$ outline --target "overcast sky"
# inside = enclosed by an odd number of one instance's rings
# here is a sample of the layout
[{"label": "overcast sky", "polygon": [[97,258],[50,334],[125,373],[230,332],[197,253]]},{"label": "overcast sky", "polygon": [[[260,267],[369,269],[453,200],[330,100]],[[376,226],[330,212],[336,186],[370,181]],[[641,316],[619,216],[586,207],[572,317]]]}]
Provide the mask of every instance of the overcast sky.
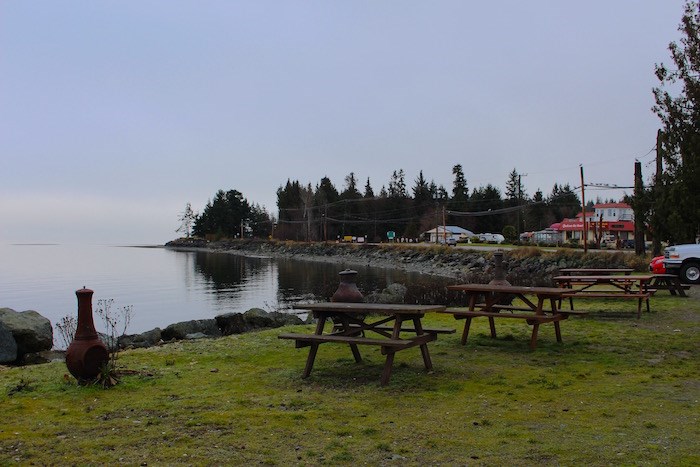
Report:
[{"label": "overcast sky", "polygon": [[[341,191],[346,174],[353,172],[363,188],[368,176],[375,192],[388,183],[393,170],[404,169],[409,188],[421,169],[426,178],[451,189],[453,165],[462,164],[470,190],[490,183],[503,189],[509,173],[516,168],[529,196],[539,188],[547,196],[555,182],[580,187],[579,164],[583,164],[586,182],[632,186],[635,159],[642,160],[645,179],[652,175],[656,132],[660,124],[653,112],[654,63],[670,63],[668,42],[678,40],[684,0],[495,1],[204,1],[21,1],[0,1],[0,243],[37,242],[127,244],[162,243],[176,237],[177,217],[188,201],[199,212],[218,189],[234,189],[276,214],[276,189],[288,179],[314,184],[327,175]],[[586,197],[621,198],[625,191],[587,192]]]}]

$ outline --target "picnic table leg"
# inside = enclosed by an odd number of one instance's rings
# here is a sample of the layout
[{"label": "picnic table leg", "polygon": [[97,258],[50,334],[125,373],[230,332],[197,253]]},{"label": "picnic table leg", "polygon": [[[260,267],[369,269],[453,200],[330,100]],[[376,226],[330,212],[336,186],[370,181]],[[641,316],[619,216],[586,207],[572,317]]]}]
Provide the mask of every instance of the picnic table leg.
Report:
[{"label": "picnic table leg", "polygon": [[657,284],[666,286],[672,295],[675,297],[677,289],[682,297],[684,294],[681,287],[678,287],[679,284],[677,284],[671,279],[664,278],[662,279],[657,280]]},{"label": "picnic table leg", "polygon": [[[319,347],[319,343],[312,343],[310,347],[309,353],[304,371],[302,377],[305,378],[309,376],[313,367],[316,355]],[[325,314],[321,314],[318,319],[315,334],[320,335],[322,334],[327,317]]]},{"label": "picnic table leg", "polygon": [[641,315],[641,310],[643,298],[640,297],[638,300],[638,307],[637,314],[637,318],[640,319]]},{"label": "picnic table leg", "polygon": [[493,317],[490,316],[488,317],[490,328],[491,337],[495,339],[496,337],[496,335],[495,322]]},{"label": "picnic table leg", "polygon": [[[432,364],[429,353],[428,349],[427,344],[421,344],[420,347],[425,367],[428,370],[432,370]],[[421,319],[417,317],[413,319],[414,327],[417,335],[421,335],[424,333],[422,328]]]},{"label": "picnic table leg", "polygon": [[534,351],[536,347],[537,339],[539,325],[538,321],[533,324],[532,337],[531,335],[530,348],[533,352]]},{"label": "picnic table leg", "polygon": [[[562,341],[559,321],[554,321],[555,332],[556,336],[557,342],[561,343]],[[558,313],[557,304],[557,300],[555,299],[550,299],[551,306],[553,315],[557,315]]]},{"label": "picnic table leg", "polygon": [[467,317],[465,318],[465,322],[464,329],[462,334],[461,343],[463,345],[465,345],[467,340],[470,328],[472,317]]},{"label": "picnic table leg", "polygon": [[[395,352],[396,351],[392,348],[387,347],[386,350],[387,354],[381,378],[381,386],[388,384],[391,375]],[[400,332],[402,324],[402,320],[401,315],[396,315],[394,327],[392,333],[392,339],[398,339],[400,336]]]},{"label": "picnic table leg", "polygon": [[672,285],[672,289],[670,290],[677,290],[679,296],[684,297],[686,297],[686,295],[683,288],[680,280],[680,276],[675,277],[669,281]]},{"label": "picnic table leg", "polygon": [[[497,301],[497,296],[494,292],[494,294],[486,294],[485,302],[486,302],[487,311],[492,311],[492,307]],[[489,316],[488,318],[489,322],[491,337],[495,339],[496,338],[496,334],[495,321],[493,317]]]},{"label": "picnic table leg", "polygon": [[[470,328],[472,317],[465,317],[465,323],[462,335],[461,342],[462,345],[466,345],[467,340]],[[469,298],[468,308],[470,311],[474,311],[476,305],[478,294],[474,293],[470,293],[468,298]]]},{"label": "picnic table leg", "polygon": [[[354,358],[357,364],[362,362],[362,358],[358,348],[357,344],[349,344]],[[350,323],[347,316],[340,316],[341,323],[343,327],[343,331],[349,335],[350,335]]]}]

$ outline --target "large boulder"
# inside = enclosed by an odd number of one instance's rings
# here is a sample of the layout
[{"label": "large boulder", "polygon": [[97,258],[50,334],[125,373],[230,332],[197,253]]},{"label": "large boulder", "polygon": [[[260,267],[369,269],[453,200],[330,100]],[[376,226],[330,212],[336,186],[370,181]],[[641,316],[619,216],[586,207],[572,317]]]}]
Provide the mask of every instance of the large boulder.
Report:
[{"label": "large boulder", "polygon": [[303,321],[297,316],[293,314],[280,312],[267,312],[258,308],[251,308],[243,314],[243,318],[248,330],[267,328],[274,328],[292,324],[303,324]]},{"label": "large boulder", "polygon": [[0,321],[0,363],[9,363],[14,362],[17,358],[17,345],[11,331]]},{"label": "large boulder", "polygon": [[220,314],[215,317],[218,326],[224,336],[235,334],[240,334],[247,331],[246,323],[242,313],[231,313]]},{"label": "large boulder", "polygon": [[161,335],[163,340],[180,340],[188,338],[187,336],[201,333],[209,337],[219,337],[222,335],[217,324],[215,319],[204,319],[200,320],[194,320],[181,322],[169,325],[162,331]]},{"label": "large boulder", "polygon": [[118,343],[120,348],[146,348],[159,344],[162,337],[162,332],[160,328],[155,328],[155,329],[138,334],[130,335],[123,335],[118,338]]},{"label": "large boulder", "polygon": [[272,318],[268,312],[259,308],[251,308],[243,314],[244,321],[248,330],[255,329],[264,328],[268,328],[273,327],[274,322]]},{"label": "large boulder", "polygon": [[53,329],[49,320],[37,312],[32,310],[17,312],[9,308],[0,308],[0,320],[12,334],[17,346],[17,357],[20,358],[26,354],[45,351],[51,349],[53,345]]}]

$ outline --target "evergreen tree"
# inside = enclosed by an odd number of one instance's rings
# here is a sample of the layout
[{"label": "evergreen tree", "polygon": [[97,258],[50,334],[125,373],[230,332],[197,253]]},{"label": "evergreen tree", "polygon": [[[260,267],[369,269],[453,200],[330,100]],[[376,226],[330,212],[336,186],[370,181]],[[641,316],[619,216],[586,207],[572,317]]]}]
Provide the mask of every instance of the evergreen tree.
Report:
[{"label": "evergreen tree", "polygon": [[552,192],[547,201],[547,203],[555,220],[560,221],[566,218],[571,218],[575,217],[577,213],[581,211],[581,202],[578,196],[571,188],[569,184],[561,186],[555,183],[553,187]]},{"label": "evergreen tree", "polygon": [[388,194],[389,198],[407,198],[408,194],[406,190],[405,175],[403,169],[398,170],[393,172],[388,188]]},{"label": "evergreen tree", "polygon": [[506,202],[506,206],[515,206],[521,204],[527,197],[521,179],[521,175],[515,169],[510,173],[506,182],[506,190],[505,188]]},{"label": "evergreen tree", "polygon": [[548,222],[547,215],[547,209],[542,191],[538,188],[534,195],[533,194],[532,203],[526,208],[525,215],[525,230],[536,231],[542,230],[552,224],[552,222]]},{"label": "evergreen tree", "polygon": [[468,191],[467,182],[461,165],[458,164],[452,167],[452,172],[454,176],[453,184],[451,205],[454,210],[465,210],[467,203],[469,194]]},{"label": "evergreen tree", "polygon": [[362,195],[357,188],[355,177],[353,171],[345,177],[345,188],[340,197],[341,199],[352,200],[358,199],[362,197]]},{"label": "evergreen tree", "polygon": [[368,198],[368,199],[376,197],[375,196],[373,190],[370,183],[370,179],[368,176],[367,181],[365,187],[364,194],[364,198]]},{"label": "evergreen tree", "polygon": [[498,233],[502,231],[504,224],[501,214],[488,214],[489,211],[496,211],[503,208],[503,199],[502,201],[500,190],[489,183],[486,187],[480,187],[474,190],[469,200],[469,210],[482,213],[482,216],[474,217],[474,223],[473,227],[476,232],[483,233]]},{"label": "evergreen tree", "polygon": [[414,201],[416,206],[421,206],[427,203],[432,201],[433,198],[431,194],[430,186],[425,179],[421,170],[418,177],[415,179],[415,184],[412,189]]},{"label": "evergreen tree", "polygon": [[195,235],[201,236],[212,235],[223,237],[233,238],[240,236],[242,228],[248,219],[250,212],[250,207],[247,201],[239,191],[235,190],[230,190],[226,192],[218,190],[213,200],[208,202],[204,210],[195,222],[194,229]]},{"label": "evergreen tree", "polygon": [[251,235],[257,238],[267,238],[271,233],[272,227],[274,220],[271,215],[267,212],[266,208],[256,203],[253,203],[250,208],[250,212],[247,225],[249,226]]},{"label": "evergreen tree", "polygon": [[679,43],[671,42],[669,48],[675,68],[669,68],[662,64],[656,66],[656,75],[661,85],[654,89],[656,105],[652,108],[661,120],[663,127],[663,135],[662,154],[665,170],[658,178],[662,184],[653,190],[655,196],[653,209],[664,215],[652,215],[652,227],[656,234],[673,243],[683,243],[694,242],[700,231],[700,191],[697,184],[700,179],[700,12],[698,2],[690,0],[686,5],[679,29],[683,35]]}]

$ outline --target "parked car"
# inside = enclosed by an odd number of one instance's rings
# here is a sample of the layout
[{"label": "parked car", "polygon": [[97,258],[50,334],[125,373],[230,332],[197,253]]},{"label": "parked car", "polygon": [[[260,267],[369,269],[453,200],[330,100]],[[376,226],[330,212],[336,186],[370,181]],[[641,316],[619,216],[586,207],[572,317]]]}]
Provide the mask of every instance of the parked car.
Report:
[{"label": "parked car", "polygon": [[649,267],[650,271],[655,274],[666,274],[666,269],[663,262],[665,256],[658,256],[651,259]]},{"label": "parked car", "polygon": [[685,244],[667,247],[664,251],[664,265],[667,273],[679,275],[682,282],[692,284],[700,284],[700,244]]}]

